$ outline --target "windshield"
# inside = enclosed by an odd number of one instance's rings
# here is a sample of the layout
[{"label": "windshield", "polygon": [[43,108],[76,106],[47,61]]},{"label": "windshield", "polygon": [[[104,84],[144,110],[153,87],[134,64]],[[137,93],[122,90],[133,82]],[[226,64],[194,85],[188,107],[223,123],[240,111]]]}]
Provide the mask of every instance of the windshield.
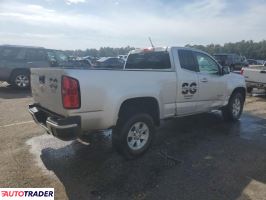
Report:
[{"label": "windshield", "polygon": [[68,55],[67,57],[63,52],[57,51],[48,51],[48,59],[53,62],[65,62],[69,61]]}]

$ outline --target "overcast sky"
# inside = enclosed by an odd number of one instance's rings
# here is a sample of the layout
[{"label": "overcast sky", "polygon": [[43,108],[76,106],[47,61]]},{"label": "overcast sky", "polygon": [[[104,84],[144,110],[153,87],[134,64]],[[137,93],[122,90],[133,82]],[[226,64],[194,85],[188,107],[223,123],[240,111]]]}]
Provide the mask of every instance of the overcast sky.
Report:
[{"label": "overcast sky", "polygon": [[186,44],[201,44],[233,42],[244,40],[253,40],[258,41],[266,39],[266,0],[204,0],[200,1],[186,0],[0,0],[0,44],[9,44],[32,45],[43,46],[48,48],[65,49],[75,49],[98,48],[102,46],[120,47],[129,45],[136,47],[143,47],[150,46],[148,39],[149,35],[156,46],[167,46],[171,45],[182,46]]}]

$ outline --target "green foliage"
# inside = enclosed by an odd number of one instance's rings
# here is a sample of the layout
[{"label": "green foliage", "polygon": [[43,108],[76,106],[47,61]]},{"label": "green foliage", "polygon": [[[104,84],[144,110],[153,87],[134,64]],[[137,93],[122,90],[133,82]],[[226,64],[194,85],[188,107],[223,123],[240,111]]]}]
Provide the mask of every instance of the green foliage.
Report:
[{"label": "green foliage", "polygon": [[254,42],[251,40],[247,41],[243,40],[242,41],[234,43],[225,43],[224,45],[214,44],[210,44],[205,46],[201,45],[186,45],[186,47],[189,47],[199,49],[207,52],[211,54],[218,53],[236,53],[240,55],[244,56],[247,58],[255,59],[266,60],[266,40],[265,40],[258,42]]},{"label": "green foliage", "polygon": [[[233,43],[225,43],[224,45],[216,44],[210,44],[205,46],[203,45],[186,45],[186,47],[190,47],[202,50],[207,52],[211,54],[218,53],[235,53],[247,57],[245,58],[257,59],[266,60],[266,40],[261,41],[259,42],[255,42],[251,40],[247,41],[244,40],[239,42]],[[129,51],[135,49],[135,48],[128,46],[126,47],[117,48],[107,47],[102,47],[99,49],[74,50],[72,50],[65,51],[68,55],[73,56],[78,56],[82,57],[85,56],[106,57],[116,56],[121,55],[128,54]]]},{"label": "green foliage", "polygon": [[70,50],[64,51],[68,54],[67,55],[73,56],[77,56],[82,57],[86,56],[103,57],[115,57],[119,55],[123,55],[128,54],[129,51],[135,49],[135,48],[128,46],[126,47],[117,48],[105,47],[101,47],[101,48],[97,50],[98,49],[94,49],[78,50]]}]

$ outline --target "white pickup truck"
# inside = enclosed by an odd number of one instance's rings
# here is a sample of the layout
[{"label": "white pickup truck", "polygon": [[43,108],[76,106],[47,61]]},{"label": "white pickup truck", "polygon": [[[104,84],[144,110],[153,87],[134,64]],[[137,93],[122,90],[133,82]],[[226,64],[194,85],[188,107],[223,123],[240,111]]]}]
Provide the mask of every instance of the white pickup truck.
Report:
[{"label": "white pickup truck", "polygon": [[242,112],[246,94],[246,86],[243,76],[229,72],[228,68],[220,66],[211,56],[204,52],[188,48],[169,47],[165,48],[151,48],[134,50],[129,53],[124,69],[69,69],[63,68],[53,69],[43,68],[31,70],[32,95],[35,103],[29,106],[29,110],[36,122],[42,126],[50,134],[63,140],[72,140],[80,137],[85,133],[113,128],[112,134],[113,146],[127,158],[135,158],[144,153],[150,145],[155,133],[155,126],[160,126],[160,121],[168,118],[181,117],[221,109],[225,120],[237,121],[240,117]]},{"label": "white pickup truck", "polygon": [[260,65],[262,66],[252,66],[248,68],[242,68],[241,73],[244,77],[246,81],[247,89],[248,92],[251,93],[254,87],[255,88],[260,89],[264,89],[266,92],[266,66]]}]

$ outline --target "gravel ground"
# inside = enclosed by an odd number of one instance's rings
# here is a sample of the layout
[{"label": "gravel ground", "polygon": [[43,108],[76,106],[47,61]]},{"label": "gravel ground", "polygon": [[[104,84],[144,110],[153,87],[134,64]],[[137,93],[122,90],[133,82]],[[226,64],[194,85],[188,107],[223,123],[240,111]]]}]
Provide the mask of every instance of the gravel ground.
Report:
[{"label": "gravel ground", "polygon": [[0,187],[55,187],[56,199],[122,199],[195,199],[226,200],[266,199],[266,97],[262,95],[247,96],[244,114],[239,122],[234,124],[223,122],[220,113],[212,113],[166,121],[157,131],[157,138],[152,148],[142,157],[134,161],[126,161],[112,149],[109,133],[95,135],[92,139],[92,144],[88,146],[75,142],[62,142],[44,133],[42,129],[35,125],[27,111],[27,106],[32,100],[29,91],[19,91],[2,83],[0,87],[0,133],[2,137],[0,141],[0,175]]}]

